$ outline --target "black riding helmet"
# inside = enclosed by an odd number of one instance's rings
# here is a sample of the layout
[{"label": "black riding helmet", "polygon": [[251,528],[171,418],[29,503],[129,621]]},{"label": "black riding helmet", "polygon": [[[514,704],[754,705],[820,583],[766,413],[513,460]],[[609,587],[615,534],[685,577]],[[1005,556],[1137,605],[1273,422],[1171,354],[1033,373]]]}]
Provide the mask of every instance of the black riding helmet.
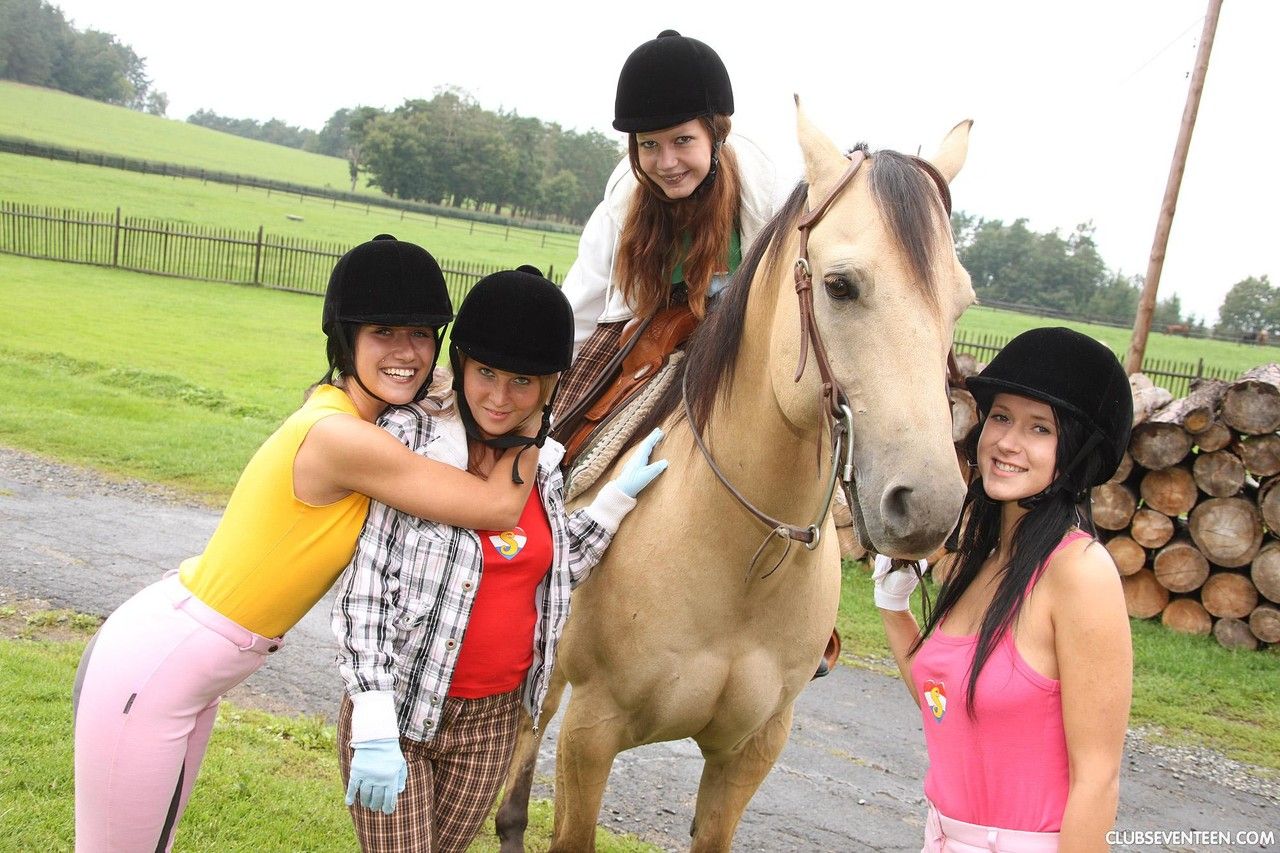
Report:
[{"label": "black riding helmet", "polygon": [[1091,433],[1082,448],[1046,492],[1066,486],[1065,479],[1091,452],[1104,454],[1103,462],[1091,480],[1082,484],[1086,488],[1100,485],[1114,474],[1128,445],[1132,423],[1132,396],[1126,373],[1109,348],[1088,336],[1064,327],[1032,329],[1017,336],[998,353],[981,373],[966,381],[985,420],[996,394],[1006,392],[1042,401],[1077,418]]},{"label": "black riding helmet", "polygon": [[719,114],[732,115],[734,108],[732,88],[727,69],[716,52],[700,40],[682,36],[676,30],[664,30],[655,38],[637,47],[626,60],[619,77],[616,94],[614,128],[626,133],[649,132],[674,126],[697,117]]},{"label": "black riding helmet", "polygon": [[437,346],[443,329],[454,316],[451,302],[440,267],[431,254],[416,244],[398,240],[390,234],[381,234],[344,254],[335,265],[327,287],[322,314],[322,328],[328,340],[327,350],[329,369],[323,381],[330,382],[335,372],[353,376],[363,389],[376,399],[380,399],[362,384],[354,368],[354,327],[363,324],[398,326],[428,326],[435,330]]},{"label": "black riding helmet", "polygon": [[[468,435],[473,439],[495,448],[543,446],[550,429],[550,414],[555,392],[543,407],[541,427],[536,438],[514,435],[486,438],[481,435],[463,393],[461,354],[490,367],[512,373],[541,376],[559,373],[567,369],[572,362],[574,326],[572,309],[565,295],[534,266],[524,265],[515,270],[505,270],[487,276],[477,283],[463,300],[451,333],[450,356],[457,407]],[[518,454],[512,469],[513,482],[519,483]]]}]

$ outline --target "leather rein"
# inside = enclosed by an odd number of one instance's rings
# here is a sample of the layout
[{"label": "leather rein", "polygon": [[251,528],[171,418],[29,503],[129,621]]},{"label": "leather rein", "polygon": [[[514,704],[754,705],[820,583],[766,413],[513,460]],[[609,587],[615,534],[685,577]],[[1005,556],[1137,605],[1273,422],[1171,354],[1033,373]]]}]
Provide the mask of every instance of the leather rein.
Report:
[{"label": "leather rein", "polygon": [[[808,255],[809,232],[825,215],[835,200],[851,182],[868,156],[865,151],[857,149],[847,155],[850,161],[844,173],[818,206],[803,215],[797,225],[800,235],[798,258],[794,265],[795,288],[799,304],[801,349],[795,376],[795,382],[801,381],[807,362],[810,345],[819,371],[821,404],[823,419],[832,440],[831,468],[824,497],[813,522],[803,527],[787,523],[769,515],[758,508],[732,484],[715,461],[694,423],[687,393],[687,369],[681,379],[681,392],[685,415],[697,446],[718,480],[744,508],[772,530],[752,559],[752,566],[773,537],[800,542],[811,551],[819,545],[821,527],[829,513],[837,482],[847,486],[853,478],[852,414],[847,395],[832,371],[827,351],[814,317],[812,271]],[[911,158],[937,184],[945,212],[951,214],[951,198],[947,182],[931,163],[920,158]]]}]

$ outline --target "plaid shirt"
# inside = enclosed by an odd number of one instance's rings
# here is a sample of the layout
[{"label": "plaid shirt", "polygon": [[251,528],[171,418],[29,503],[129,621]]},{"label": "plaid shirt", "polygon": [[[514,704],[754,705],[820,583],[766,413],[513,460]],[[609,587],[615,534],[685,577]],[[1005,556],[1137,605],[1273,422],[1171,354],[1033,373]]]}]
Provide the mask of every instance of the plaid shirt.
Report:
[{"label": "plaid shirt", "polygon": [[[420,741],[430,741],[437,730],[483,569],[481,542],[475,531],[418,519],[373,500],[352,561],[338,583],[331,624],[340,645],[336,663],[351,696],[367,691],[393,691],[401,735]],[[521,689],[521,700],[536,724],[547,692],[557,646],[569,612],[570,589],[585,579],[602,556],[623,516],[634,506],[634,500],[610,484],[589,507],[568,514],[564,504],[564,482],[558,466],[564,448],[551,440],[541,449],[535,485],[550,524],[553,547],[552,565],[535,592],[536,620],[532,663]],[[390,410],[377,422],[417,454],[466,468],[466,437],[458,417],[429,412],[417,404]]]}]

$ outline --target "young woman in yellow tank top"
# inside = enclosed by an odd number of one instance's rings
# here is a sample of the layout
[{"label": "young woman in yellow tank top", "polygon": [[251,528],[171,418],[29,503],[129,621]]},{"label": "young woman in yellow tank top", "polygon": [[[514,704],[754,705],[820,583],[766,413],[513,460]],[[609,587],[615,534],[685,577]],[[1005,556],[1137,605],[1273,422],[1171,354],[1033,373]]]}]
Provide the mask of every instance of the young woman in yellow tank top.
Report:
[{"label": "young woman in yellow tank top", "polygon": [[503,456],[514,476],[481,479],[457,468],[416,454],[374,423],[386,407],[420,400],[430,385],[442,329],[454,316],[439,264],[420,247],[383,234],[343,255],[331,275],[322,313],[330,371],[302,406],[262,446],[247,466],[205,551],[125,602],[106,622],[85,651],[75,685],[76,850],[169,850],[204,754],[221,695],[256,671],[282,644],[282,636],[323,595],[350,560],[372,498],[411,515],[469,528],[505,530],[517,524],[533,486],[542,439],[535,422]]}]

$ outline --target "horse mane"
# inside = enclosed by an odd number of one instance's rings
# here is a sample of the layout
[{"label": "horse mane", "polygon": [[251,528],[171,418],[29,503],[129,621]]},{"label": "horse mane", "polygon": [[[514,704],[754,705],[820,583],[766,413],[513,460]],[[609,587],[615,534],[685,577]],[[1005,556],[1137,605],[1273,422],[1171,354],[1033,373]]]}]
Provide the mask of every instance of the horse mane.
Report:
[{"label": "horse mane", "polygon": [[[798,182],[779,211],[761,231],[727,287],[709,303],[707,315],[691,336],[673,381],[632,434],[627,446],[648,434],[678,410],[683,418],[682,387],[686,387],[694,428],[703,432],[717,402],[724,402],[731,387],[738,349],[742,338],[751,286],[765,257],[793,231],[805,211],[809,185],[804,179]],[[878,151],[870,162],[871,193],[895,242],[904,250],[912,282],[918,286],[931,305],[938,306],[937,289],[933,272],[942,249],[934,231],[934,217],[939,211],[945,216],[936,186],[911,156],[888,150]],[[779,258],[775,251],[770,257],[764,274],[776,275]],[[866,143],[860,143],[853,149],[867,152]]]}]

